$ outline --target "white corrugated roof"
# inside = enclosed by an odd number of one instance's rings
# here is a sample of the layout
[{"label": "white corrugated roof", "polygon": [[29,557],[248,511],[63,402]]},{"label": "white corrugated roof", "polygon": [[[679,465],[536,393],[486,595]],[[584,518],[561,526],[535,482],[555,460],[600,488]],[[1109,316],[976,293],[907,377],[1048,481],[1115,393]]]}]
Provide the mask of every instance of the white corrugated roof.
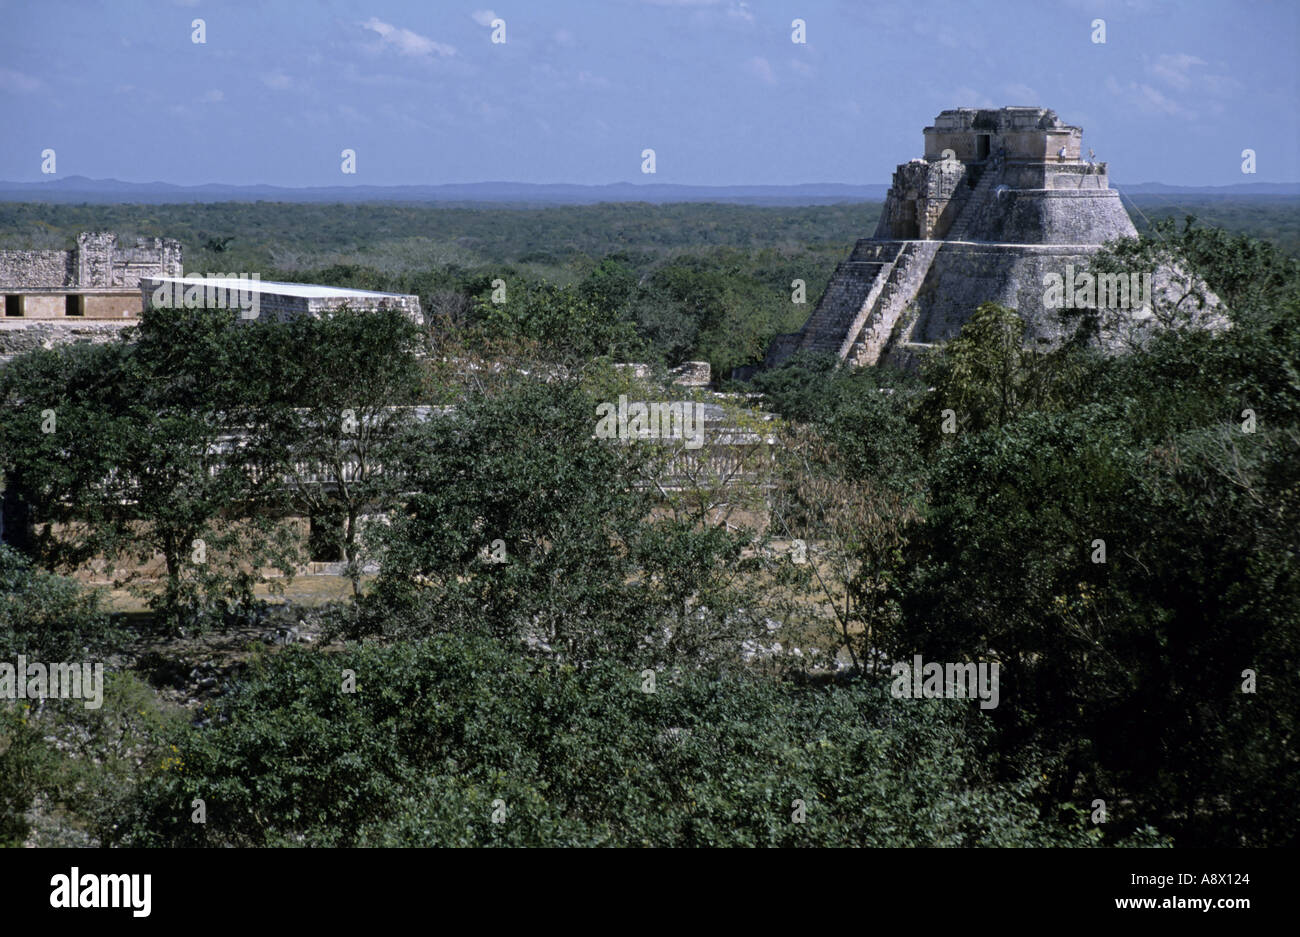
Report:
[{"label": "white corrugated roof", "polygon": [[381,297],[402,298],[404,294],[342,288],[311,284],[287,283],[241,278],[166,277],[144,277],[151,283],[166,282],[180,284],[186,287],[200,285],[215,289],[237,290],[247,293],[258,293],[310,298]]}]

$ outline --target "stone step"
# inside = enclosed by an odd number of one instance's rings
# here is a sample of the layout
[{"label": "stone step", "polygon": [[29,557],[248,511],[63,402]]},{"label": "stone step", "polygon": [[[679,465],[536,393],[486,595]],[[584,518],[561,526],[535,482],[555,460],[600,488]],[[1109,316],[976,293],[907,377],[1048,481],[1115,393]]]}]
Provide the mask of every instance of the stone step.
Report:
[{"label": "stone step", "polygon": [[974,226],[990,191],[1000,176],[1001,165],[994,163],[985,168],[955,223],[949,229],[946,239],[952,241],[965,240]]},{"label": "stone step", "polygon": [[901,314],[923,282],[933,260],[942,245],[941,241],[907,242],[900,252],[899,258],[871,308],[859,327],[847,337],[841,348],[841,357],[848,357],[856,364],[875,364],[879,359]]},{"label": "stone step", "polygon": [[830,283],[805,327],[798,347],[811,350],[835,351],[870,295],[872,288],[882,277],[888,275],[888,263],[877,261],[850,261],[843,262],[837,267]]}]

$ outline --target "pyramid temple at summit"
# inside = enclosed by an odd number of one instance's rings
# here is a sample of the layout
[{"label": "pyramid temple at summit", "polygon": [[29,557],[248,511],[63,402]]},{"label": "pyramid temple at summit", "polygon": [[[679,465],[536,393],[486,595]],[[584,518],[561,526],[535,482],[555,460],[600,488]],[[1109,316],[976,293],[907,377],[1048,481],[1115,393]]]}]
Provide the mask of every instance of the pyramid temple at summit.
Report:
[{"label": "pyramid temple at summit", "polygon": [[1063,124],[1052,110],[1035,107],[1007,107],[999,109],[961,108],[943,111],[924,132],[924,156],[897,166],[874,236],[859,240],[848,259],[840,263],[813,313],[799,332],[777,336],[768,351],[765,366],[772,367],[799,351],[835,353],[841,361],[858,365],[911,365],[926,349],[954,337],[981,302],[992,301],[1016,310],[1027,325],[1026,343],[1050,344],[1063,337],[1058,311],[1047,307],[1044,285],[1050,273],[1063,277],[1083,268],[1106,240],[1136,236],[1134,225],[1108,181],[1107,164],[1081,155],[1082,128]]}]

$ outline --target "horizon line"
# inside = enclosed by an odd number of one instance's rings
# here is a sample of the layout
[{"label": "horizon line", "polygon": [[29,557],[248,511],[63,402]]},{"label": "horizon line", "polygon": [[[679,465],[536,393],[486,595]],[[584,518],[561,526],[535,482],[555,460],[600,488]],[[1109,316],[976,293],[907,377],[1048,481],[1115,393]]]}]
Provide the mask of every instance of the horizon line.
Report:
[{"label": "horizon line", "polygon": [[[642,182],[623,180],[608,182],[574,182],[568,181],[532,182],[499,179],[453,182],[350,182],[298,185],[269,182],[229,182],[211,181],[198,183],[170,182],[163,180],[138,181],[113,177],[93,177],[76,174],[57,178],[32,181],[0,180],[0,186],[28,186],[51,185],[83,180],[90,183],[114,183],[137,186],[169,186],[179,188],[197,188],[211,186],[234,188],[263,187],[301,191],[313,189],[364,188],[398,188],[501,185],[506,186],[570,186],[590,188],[601,188],[615,186],[649,187],[654,186],[670,186],[700,188],[788,188],[818,186],[839,186],[851,188],[890,188],[890,183],[870,182],[816,181],[773,183]],[[1186,188],[1224,188],[1263,185],[1300,186],[1300,180],[1260,180],[1232,183],[1167,183],[1153,178],[1134,183],[1116,183],[1112,178],[1111,185],[1161,185]]]}]

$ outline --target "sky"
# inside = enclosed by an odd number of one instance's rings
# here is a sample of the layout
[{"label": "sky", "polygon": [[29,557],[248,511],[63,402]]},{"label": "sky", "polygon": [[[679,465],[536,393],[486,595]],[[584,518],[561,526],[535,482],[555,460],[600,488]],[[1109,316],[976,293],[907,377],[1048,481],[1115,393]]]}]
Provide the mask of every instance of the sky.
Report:
[{"label": "sky", "polygon": [[[1077,126],[1118,183],[1197,185],[1300,181],[1300,1],[990,0],[879,2],[872,0],[528,0],[379,2],[375,0],[100,0],[0,0],[0,180],[31,182],[76,175],[139,182],[306,185],[463,183],[483,181],[743,185],[825,182],[886,185],[895,166],[922,153],[922,131],[943,108],[1042,105]],[[55,176],[41,172],[46,149],[55,150]],[[1254,150],[1256,173],[1243,173],[1243,151]],[[645,149],[654,149],[654,175],[643,172]],[[805,43],[792,42],[795,19],[803,20]],[[344,173],[344,149],[355,152],[354,173]],[[194,20],[202,19],[204,43],[195,42]]]}]

